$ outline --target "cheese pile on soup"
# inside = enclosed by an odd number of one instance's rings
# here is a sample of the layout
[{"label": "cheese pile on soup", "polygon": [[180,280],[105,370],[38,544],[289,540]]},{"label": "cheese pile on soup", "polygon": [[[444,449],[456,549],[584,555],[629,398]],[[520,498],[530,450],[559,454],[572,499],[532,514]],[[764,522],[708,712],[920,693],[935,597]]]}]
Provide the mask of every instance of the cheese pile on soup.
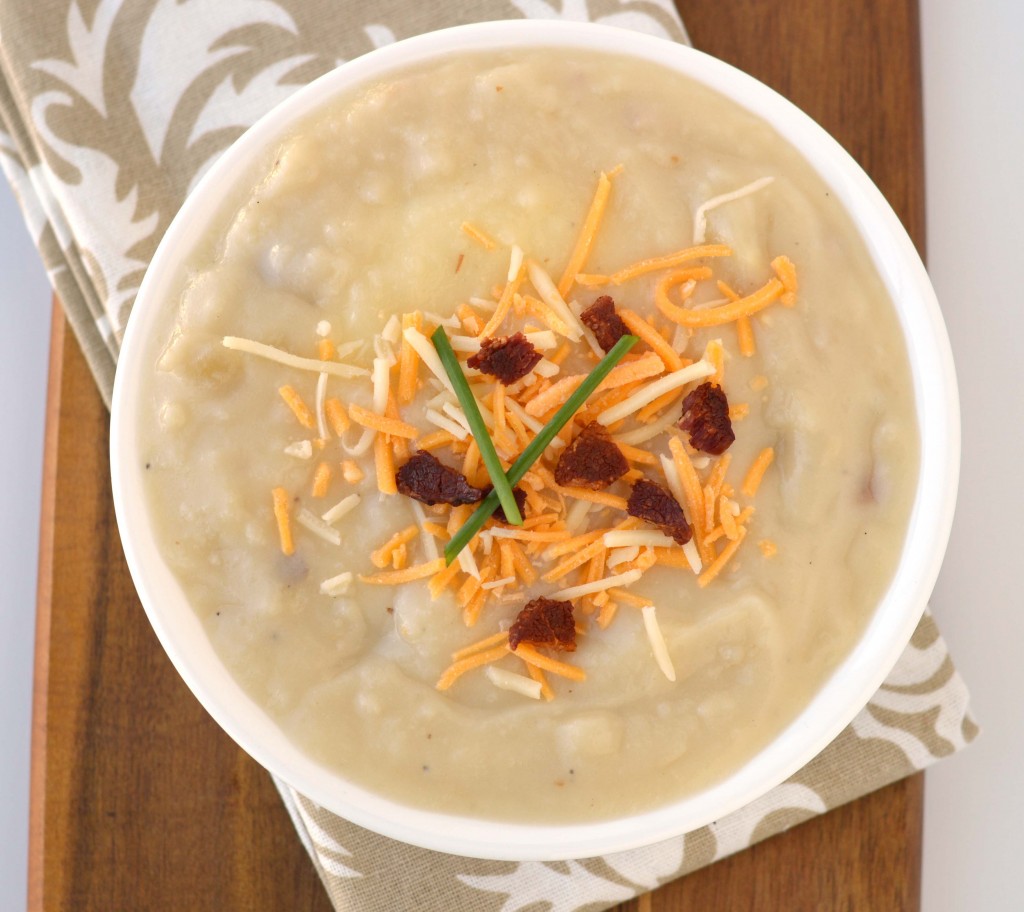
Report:
[{"label": "cheese pile on soup", "polygon": [[[894,309],[853,225],[806,162],[753,114],[679,75],[645,63],[586,53],[530,50],[437,62],[337,99],[288,135],[239,183],[213,226],[194,243],[152,354],[141,427],[150,509],[163,552],[228,669],[302,751],[360,785],[412,806],[513,821],[580,822],[642,811],[715,783],[750,759],[802,710],[859,637],[898,562],[917,479],[918,442],[907,357]],[[507,471],[625,333],[638,339],[515,484],[522,524],[492,514],[449,565],[444,554],[492,487],[480,442],[431,337],[442,327],[503,469]]]}]

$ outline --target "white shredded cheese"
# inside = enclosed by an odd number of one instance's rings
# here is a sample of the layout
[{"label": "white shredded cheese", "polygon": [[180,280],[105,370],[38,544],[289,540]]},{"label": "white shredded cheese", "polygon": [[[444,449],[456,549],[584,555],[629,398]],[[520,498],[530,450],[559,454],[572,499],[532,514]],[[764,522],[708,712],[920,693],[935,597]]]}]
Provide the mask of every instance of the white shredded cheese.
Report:
[{"label": "white shredded cheese", "polygon": [[623,573],[592,582],[562,589],[554,593],[550,598],[566,600],[588,595],[611,588],[628,586],[640,579],[643,572],[637,568]]},{"label": "white shredded cheese", "polygon": [[654,657],[659,667],[669,681],[674,682],[676,678],[676,673],[661,630],[657,622],[655,605],[645,606],[641,609],[646,633],[650,642]]},{"label": "white shredded cheese", "polygon": [[699,575],[703,568],[702,561],[695,541],[692,537],[682,548],[684,554],[694,574]]},{"label": "white shredded cheese", "polygon": [[426,366],[443,385],[447,389],[454,394],[455,390],[444,368],[436,351],[430,341],[414,327],[408,327],[403,330],[404,339],[412,346]]},{"label": "white shredded cheese", "polygon": [[335,354],[337,358],[342,358],[354,353],[365,345],[365,340],[360,339],[350,341],[346,343],[336,346]]},{"label": "white shredded cheese", "polygon": [[321,372],[318,378],[315,395],[315,405],[318,433],[320,440],[327,440],[328,436],[326,422],[325,411],[326,389],[328,377],[329,375],[325,372]]},{"label": "white shredded cheese", "polygon": [[398,315],[393,313],[386,323],[382,330],[381,335],[390,345],[397,345],[401,340],[402,330],[401,321]]},{"label": "white shredded cheese", "polygon": [[517,245],[513,245],[511,249],[509,266],[507,276],[507,282],[513,282],[517,277],[522,267],[523,261],[523,250]]},{"label": "white shredded cheese", "polygon": [[472,552],[468,547],[461,549],[458,555],[458,561],[462,570],[476,579],[480,580],[480,572]]},{"label": "white shredded cheese", "polygon": [[300,357],[269,345],[252,340],[231,336],[224,336],[221,343],[225,348],[250,354],[290,367],[319,373],[325,371],[331,375],[346,378],[367,375],[367,370],[341,362]]},{"label": "white shredded cheese", "polygon": [[748,196],[774,181],[774,176],[766,176],[752,182],[734,191],[711,198],[698,207],[694,215],[694,244],[704,244],[706,236],[706,213],[721,205]]},{"label": "white shredded cheese", "polygon": [[649,383],[632,395],[598,415],[598,422],[606,426],[631,414],[670,390],[677,389],[692,381],[711,375],[715,372],[715,366],[704,359],[667,374]]},{"label": "white shredded cheese", "polygon": [[316,334],[322,338],[325,338],[330,335],[332,328],[331,323],[326,320],[320,320],[316,326]]},{"label": "white shredded cheese", "polygon": [[492,683],[500,689],[512,691],[533,699],[540,699],[542,692],[542,687],[540,682],[526,676],[490,665],[485,668],[485,674]]},{"label": "white shredded cheese", "polygon": [[469,435],[465,427],[432,408],[427,408],[424,413],[424,418],[431,423],[443,430],[447,431],[460,440],[464,440]]},{"label": "white shredded cheese", "polygon": [[635,559],[639,556],[640,550],[640,546],[634,545],[632,546],[615,548],[609,551],[606,558],[606,566],[611,569],[618,565]]},{"label": "white shredded cheese", "polygon": [[425,561],[436,561],[440,556],[434,536],[424,527],[428,520],[421,503],[413,498],[407,498],[409,504],[417,524],[420,529],[420,540],[423,546]]},{"label": "white shredded cheese", "polygon": [[[539,351],[554,349],[557,345],[557,339],[554,332],[550,330],[538,330],[523,333],[525,337]],[[481,341],[478,337],[463,335],[453,335],[448,337],[453,349],[458,352],[478,352],[481,346]]]},{"label": "white shredded cheese", "polygon": [[463,427],[467,435],[473,432],[466,417],[464,412],[460,406],[450,402],[446,402],[443,406],[443,412]]},{"label": "white shredded cheese", "polygon": [[670,547],[676,544],[672,538],[659,531],[649,530],[614,530],[603,534],[603,542],[606,548],[631,546],[644,547]]},{"label": "white shredded cheese", "polygon": [[390,389],[390,365],[385,357],[378,357],[373,360],[372,372],[373,402],[373,411],[380,415],[385,415]]},{"label": "white shredded cheese", "polygon": [[616,442],[629,445],[635,445],[643,443],[660,434],[679,420],[678,411],[670,407],[661,417],[647,425],[643,425],[613,437]]},{"label": "white shredded cheese", "polygon": [[566,515],[565,526],[570,532],[575,533],[581,528],[585,520],[593,505],[591,501],[582,500],[575,500],[569,508]]},{"label": "white shredded cheese", "polygon": [[353,572],[347,571],[326,580],[322,581],[320,585],[320,592],[331,597],[336,597],[345,594],[349,589],[353,580]]},{"label": "white shredded cheese", "polygon": [[295,441],[284,448],[284,454],[306,460],[311,459],[313,452],[313,446],[310,440]]},{"label": "white shredded cheese", "polygon": [[691,461],[695,469],[702,470],[708,467],[711,461],[709,456],[692,456]]},{"label": "white shredded cheese", "polygon": [[359,456],[364,454],[368,451],[374,440],[376,433],[373,429],[367,428],[363,428],[360,437],[354,445],[350,446],[342,439],[341,443],[343,449],[348,455],[355,456]]},{"label": "white shredded cheese", "polygon": [[544,269],[533,260],[528,260],[527,269],[530,280],[542,300],[564,321],[571,332],[566,337],[575,342],[581,337],[583,328],[579,320],[565,302],[552,279]]},{"label": "white shredded cheese", "polygon": [[332,524],[353,510],[360,503],[360,495],[353,493],[344,498],[332,507],[322,514],[321,518],[325,523]]},{"label": "white shredded cheese", "polygon": [[453,315],[447,318],[433,312],[427,311],[423,311],[423,316],[436,325],[443,326],[448,328],[457,329],[461,327],[461,321],[457,315]]},{"label": "white shredded cheese", "polygon": [[491,299],[487,299],[473,296],[469,298],[469,303],[475,308],[493,312],[497,307],[497,301]]},{"label": "white shredded cheese", "polygon": [[534,366],[533,370],[538,376],[550,378],[558,374],[561,370],[558,364],[543,358]]},{"label": "white shredded cheese", "polygon": [[300,507],[295,514],[295,518],[298,523],[322,539],[332,544],[341,545],[341,535],[339,531],[304,507]]},{"label": "white shredded cheese", "polygon": [[[606,354],[599,344],[596,337],[591,329],[584,323],[580,319],[580,327],[583,337],[597,358],[600,359]],[[570,306],[574,313],[578,318],[584,309],[577,301],[573,301]]]},{"label": "white shredded cheese", "polygon": [[509,585],[515,582],[515,576],[510,576],[491,581],[482,584],[481,588],[485,590],[492,590],[505,585]]}]

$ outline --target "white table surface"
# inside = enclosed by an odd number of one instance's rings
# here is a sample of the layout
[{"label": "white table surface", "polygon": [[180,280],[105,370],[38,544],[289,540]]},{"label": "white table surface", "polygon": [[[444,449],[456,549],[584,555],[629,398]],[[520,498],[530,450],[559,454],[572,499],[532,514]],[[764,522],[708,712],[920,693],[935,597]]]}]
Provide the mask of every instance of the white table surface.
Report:
[{"label": "white table surface", "polygon": [[[925,912],[1017,912],[1024,907],[1024,892],[1019,888],[1024,808],[1024,660],[1024,605],[1016,587],[1024,501],[1020,470],[1024,438],[1024,382],[1017,343],[1024,337],[1024,301],[1020,268],[1024,258],[1024,6],[1019,0],[921,0],[924,69],[929,267],[950,331],[961,387],[964,447],[959,504],[947,558],[931,604],[972,694],[974,712],[984,731],[974,746],[927,773],[923,883]],[[50,291],[47,280],[7,185],[0,180],[0,306],[5,332],[0,335],[0,375],[6,428],[0,438],[0,478],[6,479],[0,530],[0,727],[6,736],[0,742],[0,909],[21,910],[26,903],[28,782],[34,616]]]}]

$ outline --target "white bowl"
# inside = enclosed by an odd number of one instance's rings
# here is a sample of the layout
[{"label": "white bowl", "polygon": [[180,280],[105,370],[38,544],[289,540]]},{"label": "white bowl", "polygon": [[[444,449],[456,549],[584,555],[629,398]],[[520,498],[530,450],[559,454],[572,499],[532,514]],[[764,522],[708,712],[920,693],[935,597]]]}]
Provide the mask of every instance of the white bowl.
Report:
[{"label": "white bowl", "polygon": [[[126,557],[144,607],[168,655],[198,699],[232,738],[262,765],[318,804],[370,830],[425,848],[477,857],[515,860],[589,857],[638,847],[694,830],[743,806],[786,779],[822,750],[868,701],[899,657],[917,624],[937,577],[953,514],[959,465],[959,415],[955,375],[947,335],[928,276],[903,227],[874,184],[832,138],[790,103],[759,82],[720,61],[681,45],[615,28],[568,22],[510,21],[465,26],[427,34],[376,50],[316,80],[260,120],[221,157],[184,204],[162,241],[143,282],[127,328],[116,375],[112,409],[111,454],[114,501]],[[921,443],[920,477],[898,571],[856,646],[802,713],[766,747],[733,774],[709,788],[650,811],[615,820],[573,825],[535,825],[498,823],[409,808],[358,787],[300,753],[227,672],[157,546],[147,513],[135,418],[140,407],[138,378],[151,369],[144,345],[167,298],[179,258],[216,212],[236,175],[292,125],[334,95],[407,66],[458,52],[546,45],[608,52],[654,62],[702,82],[758,114],[803,153],[851,215],[896,306],[910,358]]]}]

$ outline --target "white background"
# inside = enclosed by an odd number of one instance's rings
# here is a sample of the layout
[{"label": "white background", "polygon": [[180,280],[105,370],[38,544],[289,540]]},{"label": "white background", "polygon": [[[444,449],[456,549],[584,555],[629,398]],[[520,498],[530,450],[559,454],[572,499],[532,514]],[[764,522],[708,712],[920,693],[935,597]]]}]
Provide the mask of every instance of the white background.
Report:
[{"label": "white background", "polygon": [[[984,731],[973,747],[933,768],[926,777],[924,912],[1019,911],[1024,905],[1019,887],[1024,809],[1024,711],[1024,611],[1018,578],[1024,498],[1022,477],[1024,293],[1024,4],[1016,0],[920,0],[923,31],[929,266],[948,324],[961,383],[964,449],[960,499],[948,556],[931,604],[972,694],[974,712]],[[0,866],[0,909],[25,909],[30,708],[39,505],[50,291],[43,271],[6,184],[0,180],[0,387],[3,391],[4,428],[0,438],[0,659]]]}]

